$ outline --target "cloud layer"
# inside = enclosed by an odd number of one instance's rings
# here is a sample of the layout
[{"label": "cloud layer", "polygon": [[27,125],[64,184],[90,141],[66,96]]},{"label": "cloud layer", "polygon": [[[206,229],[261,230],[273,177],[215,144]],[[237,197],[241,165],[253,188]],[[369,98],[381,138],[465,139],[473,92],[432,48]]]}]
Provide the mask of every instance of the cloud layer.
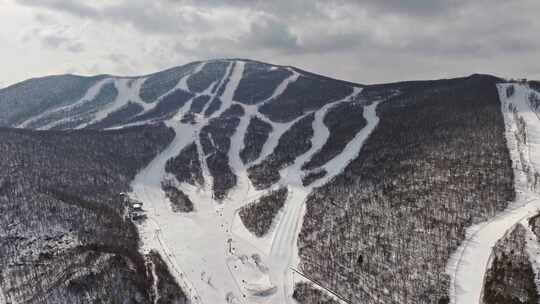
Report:
[{"label": "cloud layer", "polygon": [[[13,48],[37,48],[50,54],[50,65],[39,62],[36,70],[29,69],[34,75],[69,71],[84,73],[142,74],[196,60],[220,57],[243,57],[283,64],[295,65],[315,72],[359,82],[368,83],[410,79],[458,76],[481,72],[507,76],[540,78],[540,62],[535,58],[540,50],[537,34],[540,30],[540,19],[535,15],[540,9],[540,2],[536,0],[480,0],[476,1],[456,0],[361,0],[278,0],[272,1],[254,0],[164,0],[156,1],[134,0],[116,0],[92,2],[76,0],[0,0],[0,19],[25,17],[28,22],[20,26],[13,26],[14,35],[9,35],[7,45]],[[5,7],[11,9],[11,14],[2,16]],[[17,79],[0,79],[8,84]],[[11,20],[12,26],[18,21]]]}]

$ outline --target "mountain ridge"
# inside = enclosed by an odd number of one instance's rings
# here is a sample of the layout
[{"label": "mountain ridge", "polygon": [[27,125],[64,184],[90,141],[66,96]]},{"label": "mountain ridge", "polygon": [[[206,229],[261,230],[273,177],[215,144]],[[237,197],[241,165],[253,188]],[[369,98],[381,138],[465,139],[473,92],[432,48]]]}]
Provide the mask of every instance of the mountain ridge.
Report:
[{"label": "mountain ridge", "polygon": [[[143,78],[192,64],[197,64],[202,62],[221,61],[241,61],[258,63],[275,67],[290,68],[306,74],[311,74],[317,77],[321,77],[350,84],[361,87],[395,86],[415,84],[458,79],[464,79],[477,76],[494,77],[501,81],[505,81],[505,78],[500,77],[493,74],[474,72],[465,76],[446,77],[431,79],[418,79],[404,80],[389,82],[360,83],[340,78],[328,76],[324,74],[310,71],[290,65],[281,65],[253,59],[245,58],[237,58],[233,57],[229,58],[223,57],[225,58],[219,58],[204,60],[199,60],[191,61],[185,64],[177,65],[154,72],[138,75],[119,75],[106,73],[91,75],[85,75],[73,73],[55,74],[46,75],[33,77],[16,82],[0,88],[0,91],[28,82],[50,78],[66,76],[71,76],[81,78],[104,78],[108,77],[113,78],[126,79]],[[539,82],[535,80],[529,80],[532,82]]]},{"label": "mountain ridge", "polygon": [[218,58],[203,60],[190,61],[186,63],[169,67],[158,71],[137,75],[120,75],[105,73],[90,75],[86,75],[74,73],[67,73],[53,74],[33,77],[16,82],[0,88],[0,91],[26,82],[47,79],[45,78],[50,78],[66,76],[71,76],[81,78],[107,78],[105,77],[125,79],[144,78],[149,77],[160,73],[168,71],[188,65],[197,64],[204,62],[221,61],[240,61],[257,63],[270,66],[284,68],[289,68],[294,69],[301,73],[310,74],[314,76],[347,83],[358,86],[367,86],[371,84],[363,84],[339,78],[313,72],[290,65],[282,65],[248,58],[224,57],[222,58]]}]

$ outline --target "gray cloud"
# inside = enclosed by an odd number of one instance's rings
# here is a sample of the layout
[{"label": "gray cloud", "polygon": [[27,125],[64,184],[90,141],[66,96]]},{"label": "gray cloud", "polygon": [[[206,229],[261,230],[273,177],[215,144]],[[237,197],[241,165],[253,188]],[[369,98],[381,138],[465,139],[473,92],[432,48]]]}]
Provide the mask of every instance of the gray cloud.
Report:
[{"label": "gray cloud", "polygon": [[342,2],[347,2],[360,6],[377,13],[403,15],[419,17],[437,17],[448,13],[457,10],[465,4],[466,0],[408,0],[404,1],[386,0],[365,0],[361,1],[339,1]]},{"label": "gray cloud", "polygon": [[99,11],[96,9],[83,3],[82,1],[76,1],[54,0],[18,0],[19,3],[24,5],[44,8],[73,14],[80,17],[88,17],[95,18],[99,16]]},{"label": "gray cloud", "polygon": [[[41,14],[52,14],[83,19],[92,22],[91,26],[108,33],[108,29],[132,29],[131,37],[137,36],[137,51],[119,48],[112,53],[121,53],[123,57],[99,57],[111,63],[118,73],[169,67],[186,61],[219,57],[246,57],[278,63],[296,65],[325,74],[362,82],[376,82],[390,80],[457,75],[483,71],[503,74],[532,71],[540,71],[540,64],[530,59],[540,52],[540,41],[535,38],[540,30],[540,19],[535,15],[540,9],[538,0],[480,0],[476,1],[456,0],[273,0],[163,0],[159,1],[129,0],[104,1],[91,3],[80,0],[15,0],[20,4]],[[39,36],[44,46],[74,52],[88,51],[89,47],[73,37],[55,32],[40,32]],[[99,45],[99,38],[93,37],[94,43]]]},{"label": "gray cloud", "polygon": [[[125,0],[111,4],[102,4],[102,2],[95,2],[99,5],[91,6],[80,0],[16,0],[19,4],[31,7],[42,8],[51,11],[65,13],[82,18],[119,24],[126,23],[144,32],[157,33],[177,33],[181,29],[180,22],[184,16],[176,10],[172,2],[165,1]],[[194,22],[201,22],[196,16],[192,16]]]},{"label": "gray cloud", "polygon": [[54,25],[48,25],[44,24],[45,20],[41,20],[42,22],[40,26],[32,28],[21,36],[21,41],[28,43],[36,41],[40,42],[43,47],[58,50],[65,50],[71,53],[79,53],[85,51],[85,45],[66,28],[58,27]]},{"label": "gray cloud", "polygon": [[291,51],[299,50],[298,37],[292,33],[289,27],[275,18],[261,18],[251,23],[248,35],[242,39],[242,43],[247,47],[261,49],[267,49],[282,50],[290,52]]}]

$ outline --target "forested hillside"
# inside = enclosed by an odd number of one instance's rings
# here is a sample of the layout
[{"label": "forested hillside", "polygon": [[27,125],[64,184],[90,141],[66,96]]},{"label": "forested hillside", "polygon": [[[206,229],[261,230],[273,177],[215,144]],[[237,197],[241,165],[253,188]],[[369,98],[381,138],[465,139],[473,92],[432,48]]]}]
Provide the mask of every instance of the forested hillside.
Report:
[{"label": "forested hillside", "polygon": [[514,196],[512,167],[504,136],[504,127],[496,85],[497,79],[487,76],[473,76],[465,79],[435,82],[428,86],[410,85],[404,94],[390,99],[377,108],[381,123],[367,141],[358,157],[332,182],[314,191],[306,202],[307,210],[299,242],[302,270],[311,277],[355,303],[445,303],[448,299],[449,278],[445,273],[445,267],[450,255],[465,238],[465,229],[472,224],[487,219],[503,209]]},{"label": "forested hillside", "polygon": [[[129,184],[137,172],[171,141],[173,132],[162,124],[109,132],[87,131],[76,131],[41,132],[7,129],[0,129],[0,212],[0,281],[7,303],[86,303],[90,302],[109,303],[152,303],[155,295],[150,292],[153,279],[150,269],[154,260],[148,260],[138,252],[139,238],[135,226],[125,214],[125,207],[118,196],[120,192],[129,190]],[[167,276],[167,271],[161,270],[160,274]]]}]

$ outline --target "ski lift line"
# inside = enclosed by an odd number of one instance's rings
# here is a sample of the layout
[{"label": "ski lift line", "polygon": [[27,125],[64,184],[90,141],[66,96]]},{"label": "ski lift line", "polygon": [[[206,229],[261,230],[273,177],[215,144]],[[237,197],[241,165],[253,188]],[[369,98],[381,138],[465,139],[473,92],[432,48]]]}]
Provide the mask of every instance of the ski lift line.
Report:
[{"label": "ski lift line", "polygon": [[297,269],[293,267],[289,267],[292,272],[298,274],[312,283],[318,286],[327,292],[333,295],[342,301],[348,304],[352,304],[352,302],[351,301],[346,299],[342,296],[330,289],[324,286],[316,280],[305,274]]}]

